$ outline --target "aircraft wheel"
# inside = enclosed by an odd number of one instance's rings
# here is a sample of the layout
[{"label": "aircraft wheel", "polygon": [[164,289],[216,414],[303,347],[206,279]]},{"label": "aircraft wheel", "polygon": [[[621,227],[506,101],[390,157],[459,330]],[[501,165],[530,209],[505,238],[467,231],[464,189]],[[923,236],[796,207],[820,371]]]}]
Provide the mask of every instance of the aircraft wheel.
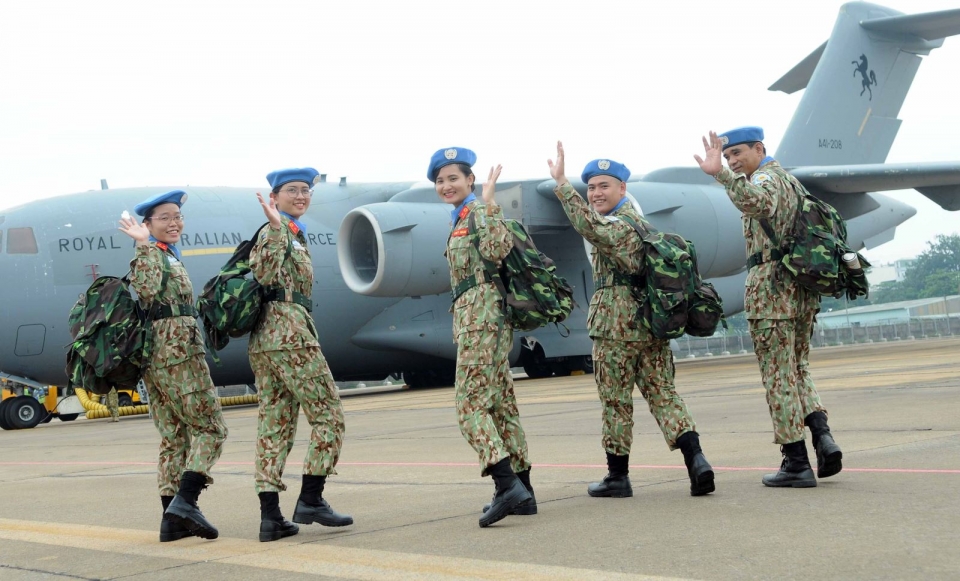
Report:
[{"label": "aircraft wheel", "polygon": [[523,365],[523,368],[525,372],[530,379],[538,379],[551,377],[554,372],[553,367],[547,363],[531,362]]},{"label": "aircraft wheel", "polygon": [[14,398],[9,398],[0,402],[0,427],[4,430],[11,430],[16,429],[6,420],[6,413],[7,409]]},{"label": "aircraft wheel", "polygon": [[132,407],[133,403],[132,399],[129,394],[124,393],[118,394],[118,407]]},{"label": "aircraft wheel", "polygon": [[7,417],[10,423],[17,429],[27,429],[32,428],[38,425],[42,418],[42,414],[46,412],[34,398],[27,396],[21,396],[14,399],[7,409]]},{"label": "aircraft wheel", "polygon": [[61,421],[66,422],[72,421],[76,420],[79,415],[79,414],[75,413],[73,414],[61,414],[58,416]]}]

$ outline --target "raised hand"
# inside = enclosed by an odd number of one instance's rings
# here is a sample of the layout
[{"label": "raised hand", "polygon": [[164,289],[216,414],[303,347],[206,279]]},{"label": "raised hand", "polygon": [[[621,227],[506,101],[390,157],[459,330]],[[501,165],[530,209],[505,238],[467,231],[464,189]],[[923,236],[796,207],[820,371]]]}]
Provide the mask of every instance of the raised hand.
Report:
[{"label": "raised hand", "polygon": [[707,137],[702,137],[705,153],[705,160],[698,155],[693,155],[703,172],[714,177],[722,170],[722,144],[715,131],[709,131],[709,142]]},{"label": "raised hand", "polygon": [[266,202],[260,192],[257,192],[257,197],[265,215],[269,222],[271,227],[275,229],[280,229],[282,226],[282,219],[275,205],[274,199],[269,196]]},{"label": "raised hand", "polygon": [[558,186],[568,182],[568,180],[565,175],[564,151],[563,149],[562,142],[558,140],[557,145],[557,158],[556,162],[549,159],[547,162],[550,170],[550,174],[556,182]]},{"label": "raised hand", "polygon": [[150,232],[146,225],[137,221],[134,217],[122,217],[119,222],[120,226],[118,229],[125,234],[132,238],[138,243],[144,243],[148,242],[150,236]]},{"label": "raised hand", "polygon": [[502,167],[500,164],[495,167],[491,167],[487,181],[484,183],[482,191],[482,197],[485,205],[490,205],[496,204],[494,198],[496,182],[500,175]]}]

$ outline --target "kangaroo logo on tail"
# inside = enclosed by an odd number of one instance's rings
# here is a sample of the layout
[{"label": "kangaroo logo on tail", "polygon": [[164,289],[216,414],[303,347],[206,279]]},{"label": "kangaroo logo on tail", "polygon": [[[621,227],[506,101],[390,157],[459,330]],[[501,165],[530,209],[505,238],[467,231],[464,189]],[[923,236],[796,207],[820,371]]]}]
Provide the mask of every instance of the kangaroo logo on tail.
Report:
[{"label": "kangaroo logo on tail", "polygon": [[872,101],[872,92],[871,85],[877,85],[878,83],[874,70],[869,70],[869,77],[868,74],[868,60],[865,54],[861,54],[859,63],[856,59],[850,63],[856,65],[853,74],[855,78],[858,72],[862,78],[862,89],[860,95],[861,97],[865,91],[869,91],[869,100]]}]

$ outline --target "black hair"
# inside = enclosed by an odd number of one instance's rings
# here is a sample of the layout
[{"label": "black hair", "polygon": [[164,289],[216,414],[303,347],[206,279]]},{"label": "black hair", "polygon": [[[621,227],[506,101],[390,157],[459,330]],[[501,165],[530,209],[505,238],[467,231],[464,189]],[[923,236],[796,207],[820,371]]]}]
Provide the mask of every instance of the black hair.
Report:
[{"label": "black hair", "polygon": [[[468,164],[464,163],[454,163],[449,165],[453,165],[457,167],[465,178],[474,177],[474,183],[470,188],[472,193],[476,181],[476,177],[471,168]],[[435,182],[441,168],[438,168],[434,174],[434,182]]]}]

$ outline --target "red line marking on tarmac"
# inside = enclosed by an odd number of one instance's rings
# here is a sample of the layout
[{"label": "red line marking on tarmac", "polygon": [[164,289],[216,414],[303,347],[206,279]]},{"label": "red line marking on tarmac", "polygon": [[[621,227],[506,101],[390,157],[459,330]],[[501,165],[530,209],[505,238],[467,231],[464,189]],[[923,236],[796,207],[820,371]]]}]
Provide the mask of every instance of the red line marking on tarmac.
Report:
[{"label": "red line marking on tarmac", "polygon": [[[24,461],[22,462],[0,462],[0,466],[156,466],[156,462],[116,461],[66,461],[62,462],[44,461]],[[476,462],[339,462],[339,466],[384,467],[477,467]],[[960,474],[960,469],[908,469],[886,468],[852,468],[844,467],[843,472],[876,473],[932,474]],[[605,469],[607,465],[597,464],[554,464],[538,463],[533,465],[538,468],[587,469]],[[714,471],[764,471],[769,472],[778,470],[778,467],[757,467],[713,466]],[[684,465],[629,465],[633,469],[672,470],[686,470]],[[220,461],[216,465],[233,466],[253,466],[253,462]]]}]

